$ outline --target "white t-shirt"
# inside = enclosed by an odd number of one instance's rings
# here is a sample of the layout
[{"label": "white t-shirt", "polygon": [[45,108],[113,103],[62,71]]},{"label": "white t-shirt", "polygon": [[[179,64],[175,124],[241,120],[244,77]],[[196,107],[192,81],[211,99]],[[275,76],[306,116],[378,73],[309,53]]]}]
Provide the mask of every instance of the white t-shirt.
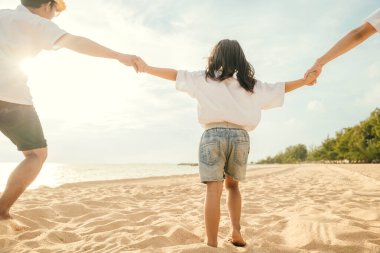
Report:
[{"label": "white t-shirt", "polygon": [[13,103],[31,105],[32,99],[27,83],[27,77],[24,72],[20,69],[20,63],[26,58],[36,56],[42,49],[51,50],[58,39],[67,33],[49,20],[41,17],[32,13],[25,7],[21,5],[14,10],[0,10],[0,100]]},{"label": "white t-shirt", "polygon": [[372,25],[377,31],[378,32],[380,33],[380,8],[378,9],[372,13],[369,17],[367,17],[366,21]]},{"label": "white t-shirt", "polygon": [[284,102],[285,86],[285,82],[273,83],[264,83],[258,80],[254,87],[254,92],[253,94],[243,89],[240,85],[237,79],[233,77],[220,82],[208,79],[206,82],[205,75],[205,71],[190,72],[186,71],[178,71],[176,82],[176,89],[187,93],[198,101],[198,117],[199,123],[203,126],[210,123],[227,122],[243,126],[247,131],[251,131],[255,129],[260,121],[261,117],[261,110],[282,106]]}]

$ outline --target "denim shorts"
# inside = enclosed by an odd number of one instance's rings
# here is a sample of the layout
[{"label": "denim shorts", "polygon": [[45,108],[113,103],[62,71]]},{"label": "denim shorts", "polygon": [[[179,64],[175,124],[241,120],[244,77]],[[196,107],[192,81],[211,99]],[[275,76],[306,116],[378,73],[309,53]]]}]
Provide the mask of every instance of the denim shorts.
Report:
[{"label": "denim shorts", "polygon": [[47,147],[47,145],[39,118],[35,110],[34,106],[30,105],[26,105],[16,104],[0,101],[0,131],[6,136],[17,146],[18,150],[23,151]]},{"label": "denim shorts", "polygon": [[205,183],[212,181],[223,181],[226,174],[235,180],[240,181],[245,179],[248,156],[250,149],[250,140],[249,135],[246,130],[233,128],[221,128],[212,128],[205,131],[202,136],[199,149],[199,167],[201,182]]}]

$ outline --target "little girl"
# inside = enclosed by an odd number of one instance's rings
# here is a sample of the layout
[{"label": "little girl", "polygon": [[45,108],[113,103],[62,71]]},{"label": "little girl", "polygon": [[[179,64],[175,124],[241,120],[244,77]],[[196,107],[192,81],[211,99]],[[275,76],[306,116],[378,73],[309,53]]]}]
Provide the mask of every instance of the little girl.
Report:
[{"label": "little girl", "polygon": [[142,59],[138,60],[137,65],[139,72],[143,72],[176,82],[176,89],[187,93],[198,101],[198,120],[205,130],[201,138],[199,149],[199,170],[201,181],[206,184],[206,195],[204,209],[205,228],[207,237],[206,241],[209,246],[218,247],[217,239],[220,216],[220,200],[223,189],[223,181],[227,192],[227,202],[232,229],[230,242],[236,246],[244,247],[246,244],[240,232],[240,222],[242,201],[238,183],[245,178],[248,156],[250,148],[250,139],[247,131],[255,130],[260,120],[262,110],[282,106],[284,99],[284,94],[305,85],[311,85],[315,83],[315,73],[311,73],[306,78],[293,81],[270,84],[262,82],[254,78],[254,69],[247,60],[242,49],[237,41],[225,39],[221,41],[213,48],[208,60],[207,70],[192,72],[163,68],[158,68],[147,65]]}]

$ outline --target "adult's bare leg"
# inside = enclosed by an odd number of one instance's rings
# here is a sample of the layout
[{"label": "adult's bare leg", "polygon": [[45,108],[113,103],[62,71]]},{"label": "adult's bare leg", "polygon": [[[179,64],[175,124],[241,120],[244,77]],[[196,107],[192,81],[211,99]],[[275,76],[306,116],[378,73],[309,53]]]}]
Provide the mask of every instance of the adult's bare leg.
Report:
[{"label": "adult's bare leg", "polygon": [[9,212],[11,207],[26,189],[35,179],[39,173],[47,157],[47,148],[42,148],[25,151],[23,151],[25,158],[14,170],[9,177],[5,190],[1,196],[0,201],[0,220],[4,220],[12,218]]}]

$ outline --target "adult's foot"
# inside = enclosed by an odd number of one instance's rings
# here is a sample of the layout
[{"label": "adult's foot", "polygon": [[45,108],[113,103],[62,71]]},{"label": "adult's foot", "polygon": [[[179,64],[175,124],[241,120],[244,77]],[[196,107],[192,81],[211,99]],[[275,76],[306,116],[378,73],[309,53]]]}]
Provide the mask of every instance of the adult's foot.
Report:
[{"label": "adult's foot", "polygon": [[14,219],[13,218],[9,213],[10,212],[6,212],[4,213],[0,213],[0,223],[8,226],[13,230],[18,232],[25,231],[29,229],[30,229],[30,227],[26,225],[25,225],[18,221]]},{"label": "adult's foot", "polygon": [[12,219],[12,216],[10,216],[9,211],[4,211],[6,212],[0,212],[0,220],[8,220]]},{"label": "adult's foot", "polygon": [[14,219],[9,219],[7,220],[0,220],[0,226],[3,226],[8,227],[12,230],[16,232],[21,232],[26,231],[30,229],[30,227],[21,223]]}]

